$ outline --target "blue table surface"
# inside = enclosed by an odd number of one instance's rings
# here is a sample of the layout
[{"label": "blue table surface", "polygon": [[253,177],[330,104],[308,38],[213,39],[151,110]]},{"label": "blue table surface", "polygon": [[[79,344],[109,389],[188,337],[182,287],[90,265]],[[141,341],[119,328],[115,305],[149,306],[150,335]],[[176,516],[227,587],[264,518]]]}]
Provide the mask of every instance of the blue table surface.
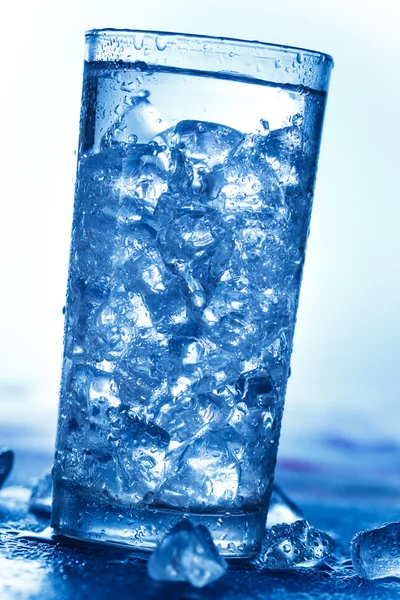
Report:
[{"label": "blue table surface", "polygon": [[[52,545],[41,542],[18,538],[12,530],[43,530],[48,524],[48,520],[31,515],[27,509],[30,487],[38,476],[51,466],[51,454],[47,452],[29,451],[25,449],[16,452],[16,462],[13,474],[0,492],[0,600],[22,600],[145,599],[170,598],[174,600],[196,600],[206,598],[217,598],[222,600],[273,599],[341,599],[348,598],[377,599],[400,598],[400,582],[393,580],[365,581],[355,576],[351,568],[343,572],[328,571],[320,568],[273,572],[260,572],[244,565],[231,566],[226,576],[203,590],[192,589],[188,584],[162,584],[151,580],[147,575],[145,562],[142,558],[115,548],[84,545],[79,546],[60,544]],[[381,471],[380,476],[368,477],[369,469],[365,457],[361,459],[358,478],[352,473],[342,473],[331,466],[314,468],[309,464],[297,464],[283,461],[278,467],[277,480],[285,490],[301,507],[306,518],[317,527],[334,534],[346,551],[352,537],[357,531],[400,519],[400,484],[398,476],[400,462],[397,454],[393,458],[392,469]]]}]

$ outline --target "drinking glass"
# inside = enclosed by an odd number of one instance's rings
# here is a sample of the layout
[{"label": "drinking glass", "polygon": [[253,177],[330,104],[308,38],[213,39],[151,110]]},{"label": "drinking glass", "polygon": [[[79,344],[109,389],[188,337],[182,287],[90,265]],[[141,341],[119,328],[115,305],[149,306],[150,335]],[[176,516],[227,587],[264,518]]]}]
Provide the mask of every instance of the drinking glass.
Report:
[{"label": "drinking glass", "polygon": [[54,473],[53,527],[65,536],[152,550],[170,527],[185,516],[208,527],[222,555],[245,558],[256,554],[263,535],[274,473],[310,216],[323,117],[332,59],[323,53],[256,42],[144,31],[95,30],[87,33],[77,174],[66,309],[64,355]]}]

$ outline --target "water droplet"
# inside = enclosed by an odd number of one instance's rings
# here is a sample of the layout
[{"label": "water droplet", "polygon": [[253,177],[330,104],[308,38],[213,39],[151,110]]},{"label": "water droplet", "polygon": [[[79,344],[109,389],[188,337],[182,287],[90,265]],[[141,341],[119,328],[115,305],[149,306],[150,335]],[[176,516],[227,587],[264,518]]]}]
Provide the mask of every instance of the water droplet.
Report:
[{"label": "water droplet", "polygon": [[240,507],[241,506],[244,504],[245,500],[244,496],[240,495],[237,495],[235,502],[236,506]]},{"label": "water droplet", "polygon": [[263,119],[261,119],[260,122],[264,130],[264,132],[269,132],[270,130],[269,122],[267,120]]},{"label": "water droplet", "polygon": [[136,50],[141,50],[143,46],[143,37],[138,35],[135,35],[134,38],[134,46]]},{"label": "water droplet", "polygon": [[303,52],[298,52],[296,58],[297,62],[300,64],[302,64],[304,61],[304,56]]},{"label": "water droplet", "polygon": [[264,425],[266,429],[270,429],[272,427],[273,423],[273,418],[271,414],[267,412],[264,416],[263,419]]},{"label": "water droplet", "polygon": [[193,303],[196,307],[200,308],[205,304],[206,298],[205,293],[201,290],[196,290],[191,294],[191,298]]},{"label": "water droplet", "polygon": [[289,543],[285,543],[287,544],[284,544],[282,548],[285,553],[289,553],[291,550],[291,545]]},{"label": "water droplet", "polygon": [[121,116],[125,111],[124,107],[121,105],[119,104],[115,107],[114,112],[119,116]]},{"label": "water droplet", "polygon": [[143,498],[143,502],[148,505],[153,503],[155,496],[153,492],[147,492]]},{"label": "water droplet", "polygon": [[292,122],[294,126],[301,127],[301,126],[303,122],[303,116],[299,113],[297,114],[295,114],[292,118]]},{"label": "water droplet", "polygon": [[147,48],[149,47],[145,48],[144,53],[145,56],[149,56],[150,55],[152,51],[151,48]]},{"label": "water droplet", "polygon": [[156,41],[156,46],[159,51],[163,51],[167,47],[168,41],[165,37],[157,36]]},{"label": "water droplet", "polygon": [[278,60],[275,60],[275,68],[282,68],[282,61],[280,59],[276,59]]},{"label": "water droplet", "polygon": [[138,140],[138,137],[134,134],[132,134],[128,136],[128,142],[131,144],[136,144]]}]

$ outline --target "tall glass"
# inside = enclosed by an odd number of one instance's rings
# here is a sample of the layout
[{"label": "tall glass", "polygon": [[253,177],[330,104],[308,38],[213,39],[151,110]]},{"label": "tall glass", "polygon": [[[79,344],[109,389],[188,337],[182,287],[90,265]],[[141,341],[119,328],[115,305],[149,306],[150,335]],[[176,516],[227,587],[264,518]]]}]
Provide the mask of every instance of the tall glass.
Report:
[{"label": "tall glass", "polygon": [[53,527],[67,536],[152,550],[169,528],[185,515],[208,526],[222,554],[233,557],[249,557],[257,551],[263,534],[274,472],[310,215],[324,109],[332,59],[321,53],[254,42],[152,32],[101,30],[87,33],[77,178],[66,311],[64,357],[54,478]]}]

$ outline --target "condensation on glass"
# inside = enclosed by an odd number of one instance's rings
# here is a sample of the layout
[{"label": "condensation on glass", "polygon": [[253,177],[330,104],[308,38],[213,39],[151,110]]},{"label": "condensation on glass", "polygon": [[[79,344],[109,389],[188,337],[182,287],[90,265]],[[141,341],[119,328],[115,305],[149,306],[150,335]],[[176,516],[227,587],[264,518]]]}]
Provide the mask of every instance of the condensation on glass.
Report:
[{"label": "condensation on glass", "polygon": [[321,53],[254,42],[154,32],[102,30],[87,33],[78,164],[65,323],[65,343],[54,476],[53,526],[64,535],[100,542],[129,545],[145,550],[153,549],[168,529],[186,515],[209,528],[220,551],[228,557],[254,556],[262,540],[274,472],[310,215],[324,109],[332,59]]}]

